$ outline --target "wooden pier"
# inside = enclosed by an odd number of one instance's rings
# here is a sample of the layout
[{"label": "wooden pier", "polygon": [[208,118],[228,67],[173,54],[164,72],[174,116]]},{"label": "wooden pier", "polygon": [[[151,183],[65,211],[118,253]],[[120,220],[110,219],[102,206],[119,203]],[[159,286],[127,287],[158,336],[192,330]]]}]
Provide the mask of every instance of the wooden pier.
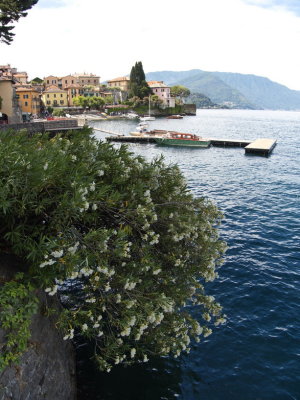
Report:
[{"label": "wooden pier", "polygon": [[247,153],[258,154],[262,155],[267,156],[271,153],[273,149],[276,145],[276,140],[270,139],[258,139],[256,140],[245,147],[245,152]]},{"label": "wooden pier", "polygon": [[[268,156],[272,151],[276,144],[276,140],[270,139],[258,139],[253,141],[249,140],[218,139],[213,138],[209,138],[212,146],[217,147],[238,147],[245,148],[245,153],[250,153],[259,155]],[[97,130],[105,132],[113,135],[105,139],[110,142],[131,143],[156,143],[155,138],[153,137],[138,136],[120,135],[110,131],[106,131],[98,128]]]}]

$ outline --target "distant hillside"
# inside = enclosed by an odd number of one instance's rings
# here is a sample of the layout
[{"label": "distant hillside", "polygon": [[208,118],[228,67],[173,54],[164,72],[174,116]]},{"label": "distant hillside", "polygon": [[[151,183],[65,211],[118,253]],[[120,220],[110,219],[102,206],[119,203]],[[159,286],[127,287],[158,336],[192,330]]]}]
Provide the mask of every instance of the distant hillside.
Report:
[{"label": "distant hillside", "polygon": [[168,71],[152,72],[147,74],[147,80],[162,80],[169,85],[173,86],[179,84],[188,87],[192,93],[201,93],[210,98],[212,102],[232,108],[271,109],[294,110],[300,110],[300,91],[291,90],[284,86],[271,81],[267,78],[253,75],[247,75],[235,73],[209,72],[195,69],[188,71]]},{"label": "distant hillside", "polygon": [[212,102],[211,99],[204,95],[200,93],[197,93],[193,92],[186,100],[187,103],[191,103],[196,105],[196,108],[219,108],[221,107],[217,104]]},{"label": "distant hillside", "polygon": [[291,90],[283,85],[274,82],[266,78],[253,75],[244,75],[236,73],[230,73],[214,72],[214,75],[218,76],[221,80],[233,88],[243,93],[248,100],[259,107],[265,109],[300,110],[300,91]]}]

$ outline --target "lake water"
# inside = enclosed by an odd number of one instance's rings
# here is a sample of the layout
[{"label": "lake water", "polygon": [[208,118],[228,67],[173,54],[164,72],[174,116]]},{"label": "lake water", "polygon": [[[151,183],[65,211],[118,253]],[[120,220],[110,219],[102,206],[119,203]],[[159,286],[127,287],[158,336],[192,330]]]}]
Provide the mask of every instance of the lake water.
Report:
[{"label": "lake water", "polygon": [[[150,144],[129,144],[130,150],[149,159],[163,153],[167,163],[177,163],[181,168],[195,196],[209,196],[223,212],[225,217],[221,229],[221,235],[229,245],[225,263],[219,271],[220,278],[208,286],[209,294],[214,295],[221,304],[228,317],[227,323],[215,329],[213,334],[201,343],[193,345],[190,354],[175,360],[167,358],[153,360],[149,363],[128,368],[118,367],[109,374],[97,372],[83,356],[79,363],[80,399],[125,400],[169,400],[173,399],[192,400],[300,400],[300,144],[300,112],[221,110],[198,110],[197,116],[176,120],[158,119],[150,123],[150,128],[169,129],[200,134],[204,137],[238,139],[277,138],[277,144],[270,157],[246,155],[243,148],[221,148],[199,149],[160,147]],[[107,121],[90,124],[108,130],[126,134],[135,128],[136,121]],[[96,137],[103,138],[104,134],[96,132]]]}]

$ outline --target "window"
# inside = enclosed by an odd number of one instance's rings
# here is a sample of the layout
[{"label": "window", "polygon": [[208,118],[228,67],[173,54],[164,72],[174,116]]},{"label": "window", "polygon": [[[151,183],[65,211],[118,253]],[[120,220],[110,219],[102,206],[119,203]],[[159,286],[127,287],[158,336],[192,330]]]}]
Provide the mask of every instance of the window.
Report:
[{"label": "window", "polygon": [[16,96],[16,99],[19,99],[20,97],[18,93]]},{"label": "window", "polygon": [[63,94],[61,94],[60,97],[63,97]]},{"label": "window", "polygon": [[24,99],[28,99],[29,98],[28,94],[24,95],[23,96]]},{"label": "window", "polygon": [[51,95],[47,94],[47,98],[51,97],[49,96]]},{"label": "window", "polygon": [[47,101],[47,105],[50,105],[52,103],[49,101]]},{"label": "window", "polygon": [[64,101],[62,100],[60,100],[60,104],[63,105],[64,103]]},{"label": "window", "polygon": [[28,102],[26,100],[24,104],[26,105],[24,106],[28,106]]},{"label": "window", "polygon": [[56,94],[54,94],[54,98],[56,98]]},{"label": "window", "polygon": [[47,84],[49,84],[49,80],[47,80]]},{"label": "window", "polygon": [[70,81],[73,83],[71,84],[74,84],[74,80]]},{"label": "window", "polygon": [[68,83],[66,79],[65,82],[66,85]]}]

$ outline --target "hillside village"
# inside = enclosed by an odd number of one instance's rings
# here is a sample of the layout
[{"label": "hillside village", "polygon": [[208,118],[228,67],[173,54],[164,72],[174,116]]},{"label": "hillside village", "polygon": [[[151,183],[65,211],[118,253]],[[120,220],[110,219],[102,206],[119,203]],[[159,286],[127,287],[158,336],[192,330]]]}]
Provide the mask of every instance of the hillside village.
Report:
[{"label": "hillside village", "polygon": [[[42,79],[36,78],[29,82],[27,72],[20,71],[8,64],[0,66],[0,124],[27,122],[33,118],[45,117],[51,114],[53,110],[62,111],[61,115],[82,112],[87,108],[104,109],[115,108],[122,105],[122,109],[131,107],[125,104],[129,97],[130,77],[118,77],[110,80],[103,84],[100,81],[100,76],[90,73],[76,73],[60,77],[51,75],[47,76]],[[170,87],[166,85],[163,81],[148,81],[148,85],[151,89],[157,103],[163,108],[175,107],[175,97],[171,97]],[[89,99],[90,102],[84,101]]]}]

